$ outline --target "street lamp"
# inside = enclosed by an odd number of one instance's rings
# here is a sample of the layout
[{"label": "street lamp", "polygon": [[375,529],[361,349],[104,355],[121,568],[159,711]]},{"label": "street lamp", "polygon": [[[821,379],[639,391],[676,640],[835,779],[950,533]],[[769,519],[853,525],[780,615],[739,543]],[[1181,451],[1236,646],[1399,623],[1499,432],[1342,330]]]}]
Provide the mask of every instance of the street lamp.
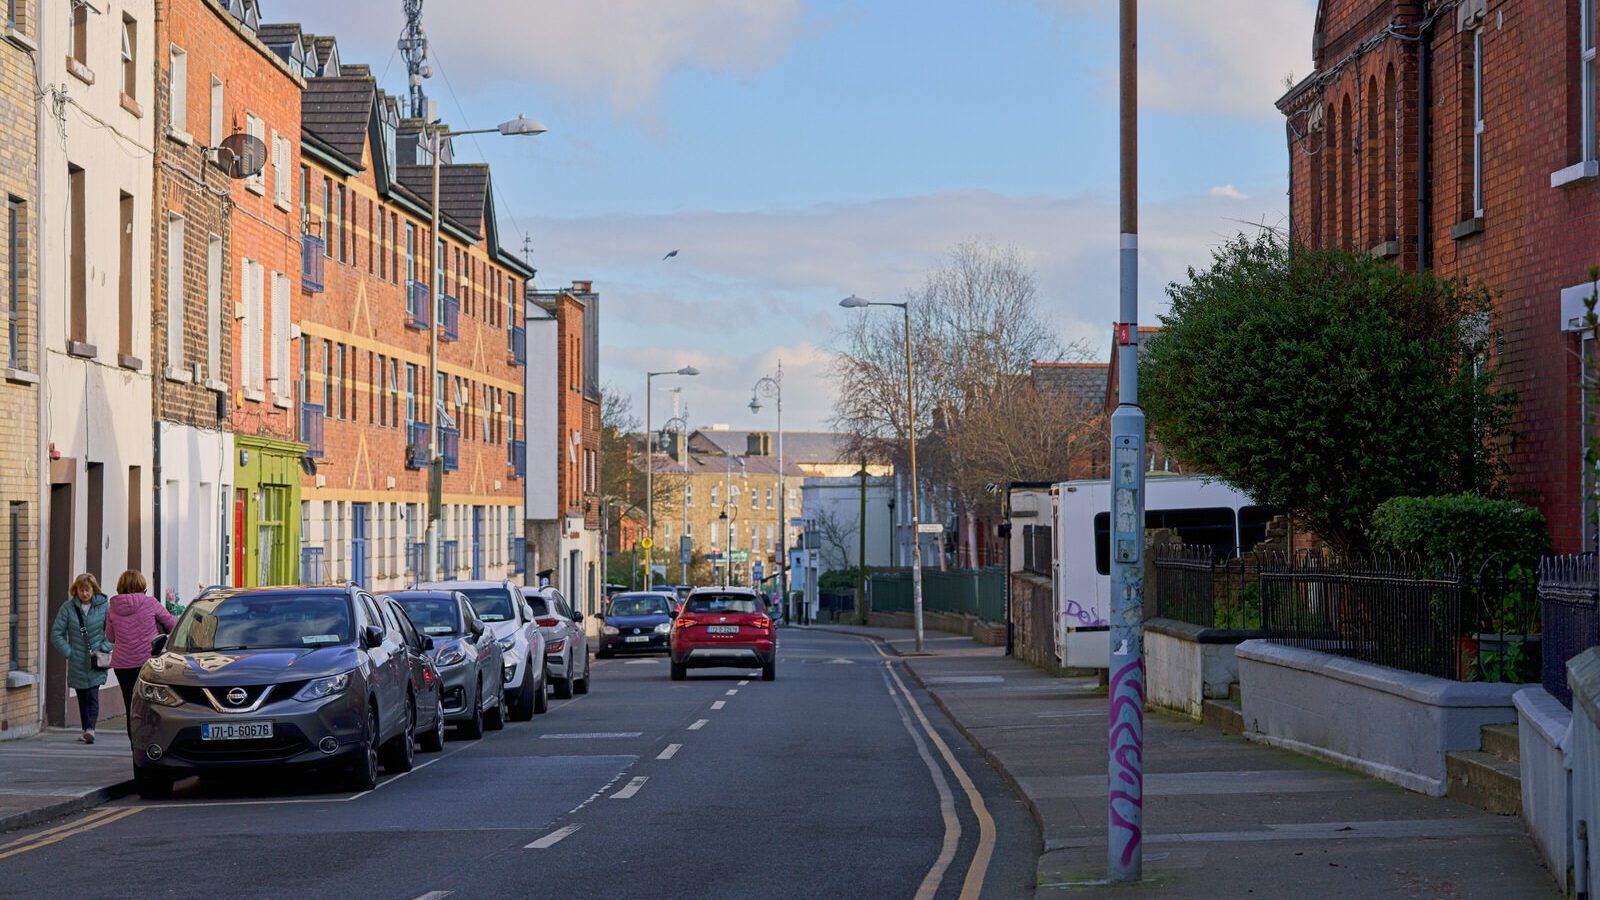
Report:
[{"label": "street lamp", "polygon": [[[431,279],[430,351],[429,356],[434,401],[430,416],[429,472],[430,476],[429,513],[425,536],[429,572],[426,580],[437,580],[441,563],[438,524],[441,512],[437,498],[443,494],[443,465],[440,442],[439,419],[444,403],[438,356],[439,330],[443,304],[442,243],[440,236],[440,153],[444,139],[467,135],[496,133],[506,136],[533,136],[547,132],[543,124],[519,114],[517,118],[500,124],[497,128],[451,131],[441,128],[432,128],[432,167],[430,219],[433,261]],[[438,485],[437,491],[432,489],[433,483]]]},{"label": "street lamp", "polygon": [[838,303],[845,309],[858,309],[874,306],[900,307],[904,315],[905,329],[905,352],[907,376],[907,433],[909,449],[912,540],[912,558],[911,562],[914,606],[915,650],[919,653],[923,651],[924,640],[919,515],[915,430],[916,420],[914,397],[914,374],[911,351],[911,328],[908,302],[899,303],[870,301],[852,294]]},{"label": "street lamp", "polygon": [[779,501],[778,506],[778,525],[779,541],[777,558],[778,596],[786,611],[789,603],[787,588],[787,542],[786,489],[783,447],[782,404],[782,385],[783,373],[780,359],[775,375],[761,377],[753,387],[749,408],[754,415],[763,408],[759,398],[766,397],[774,399],[776,403],[778,439],[777,457]]},{"label": "street lamp", "polygon": [[652,581],[651,559],[654,540],[653,519],[653,471],[654,443],[651,421],[653,394],[652,381],[654,377],[670,375],[687,376],[696,376],[700,374],[699,370],[692,366],[685,366],[678,369],[653,372],[647,372],[647,383],[646,402],[647,410],[645,428],[647,472],[647,480],[646,537],[650,543],[645,548],[645,589],[649,590],[653,586]]},{"label": "street lamp", "polygon": [[683,552],[683,542],[688,539],[688,495],[689,473],[687,466],[687,453],[683,452],[680,444],[687,432],[686,406],[684,414],[673,417],[663,424],[663,435],[670,433],[674,436],[674,447],[679,451],[677,460],[683,475],[681,494],[683,519],[679,539],[680,547],[679,551],[680,575],[677,584],[687,584],[687,560]]}]

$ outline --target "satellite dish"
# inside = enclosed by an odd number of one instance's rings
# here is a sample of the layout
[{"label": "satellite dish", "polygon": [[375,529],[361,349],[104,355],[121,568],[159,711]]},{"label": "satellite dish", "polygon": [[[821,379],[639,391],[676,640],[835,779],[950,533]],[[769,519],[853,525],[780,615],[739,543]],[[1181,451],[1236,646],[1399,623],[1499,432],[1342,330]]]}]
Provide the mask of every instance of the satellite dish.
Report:
[{"label": "satellite dish", "polygon": [[262,140],[248,134],[238,133],[224,138],[216,151],[216,165],[231,178],[238,179],[252,177],[261,173],[266,163],[266,146]]}]

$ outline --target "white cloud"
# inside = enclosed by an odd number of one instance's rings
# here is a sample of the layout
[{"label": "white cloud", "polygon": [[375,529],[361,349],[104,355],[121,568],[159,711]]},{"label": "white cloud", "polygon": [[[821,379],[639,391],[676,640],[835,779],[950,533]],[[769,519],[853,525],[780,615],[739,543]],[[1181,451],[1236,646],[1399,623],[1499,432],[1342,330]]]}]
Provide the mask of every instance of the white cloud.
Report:
[{"label": "white cloud", "polygon": [[1249,199],[1247,195],[1238,190],[1232,183],[1222,185],[1210,188],[1209,196],[1216,198],[1239,200],[1245,200]]},{"label": "white cloud", "polygon": [[[676,70],[689,69],[746,75],[775,63],[803,30],[804,0],[489,0],[454,0],[425,6],[424,25],[434,56],[457,85],[538,83],[563,88],[580,98],[608,103],[618,114],[650,117],[663,81]],[[263,13],[270,22],[298,17],[309,31],[337,36],[371,58],[345,53],[346,60],[370,62],[380,75],[394,43],[377,40],[398,34],[405,24],[398,0],[268,0]],[[442,85],[433,84],[428,92],[440,100],[446,95]],[[403,76],[398,59],[390,64]]]},{"label": "white cloud", "polygon": [[[1139,6],[1139,91],[1141,108],[1191,115],[1219,114],[1251,118],[1270,118],[1278,115],[1273,102],[1286,91],[1286,77],[1300,78],[1310,72],[1315,0],[1148,0]],[[1042,5],[1069,18],[1091,17],[1116,26],[1117,6],[1104,0],[1035,0]],[[1115,97],[1116,74],[1114,66],[1101,74],[1104,86]]]}]

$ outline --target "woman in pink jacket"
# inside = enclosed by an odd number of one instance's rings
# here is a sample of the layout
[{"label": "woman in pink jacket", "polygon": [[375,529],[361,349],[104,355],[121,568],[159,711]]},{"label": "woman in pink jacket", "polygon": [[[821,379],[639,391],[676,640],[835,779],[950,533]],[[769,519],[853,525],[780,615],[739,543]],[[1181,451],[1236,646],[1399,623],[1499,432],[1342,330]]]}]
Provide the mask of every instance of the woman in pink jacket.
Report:
[{"label": "woman in pink jacket", "polygon": [[111,598],[106,620],[105,635],[114,645],[111,661],[128,713],[128,725],[131,730],[131,698],[135,682],[142,666],[150,657],[150,643],[161,632],[171,632],[176,618],[155,598],[147,594],[147,581],[139,571],[129,570],[123,573],[117,583],[117,594]]}]

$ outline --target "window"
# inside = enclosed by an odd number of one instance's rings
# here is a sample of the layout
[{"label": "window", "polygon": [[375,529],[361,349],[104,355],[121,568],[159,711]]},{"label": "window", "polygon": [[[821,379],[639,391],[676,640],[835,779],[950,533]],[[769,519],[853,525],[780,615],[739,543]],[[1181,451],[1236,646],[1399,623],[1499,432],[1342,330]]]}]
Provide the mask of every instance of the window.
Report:
[{"label": "window", "polygon": [[759,499],[760,501],[760,493],[759,489],[752,489],[750,492],[750,508],[753,510],[760,508]]},{"label": "window", "polygon": [[187,54],[183,49],[175,45],[169,45],[169,85],[168,132],[187,136]]},{"label": "window", "polygon": [[389,217],[390,222],[389,233],[390,244],[389,248],[390,256],[390,279],[397,282],[400,276],[399,267],[399,244],[398,219],[396,214],[391,213]]},{"label": "window", "polygon": [[387,216],[380,210],[377,217],[378,234],[379,266],[379,277],[385,280],[389,279],[389,254],[388,249]]},{"label": "window", "polygon": [[684,499],[685,505],[693,505],[693,483],[686,480],[684,487],[685,494]]},{"label": "window", "polygon": [[[417,281],[416,238],[416,225],[407,221],[405,229],[405,278],[409,281]],[[406,297],[410,297],[409,290]]]},{"label": "window", "polygon": [[279,402],[286,403],[292,399],[291,384],[289,379],[290,311],[290,280],[284,273],[274,272],[272,276],[272,303],[271,326],[272,331],[271,364],[274,393]]},{"label": "window", "polygon": [[135,97],[137,89],[137,63],[136,59],[137,39],[137,22],[131,17],[124,13],[121,24],[120,73],[120,89],[122,94],[131,98]]},{"label": "window", "polygon": [[127,193],[119,192],[119,212],[118,327],[118,352],[124,360],[133,358],[134,342],[133,244],[134,198]]},{"label": "window", "polygon": [[333,197],[333,189],[331,180],[324,176],[324,194],[322,208],[322,235],[324,239],[324,256],[330,259],[334,257],[335,247]]},{"label": "window", "polygon": [[89,8],[83,0],[72,0],[72,10],[70,18],[69,50],[72,59],[81,64],[86,64],[88,59],[87,41]]},{"label": "window", "polygon": [[292,147],[288,139],[273,131],[270,144],[272,165],[274,202],[279,207],[286,210],[291,206],[290,182],[286,172],[292,156]]},{"label": "window", "polygon": [[7,344],[7,367],[14,369],[24,369],[24,359],[21,349],[21,324],[23,316],[21,283],[25,269],[23,263],[25,244],[22,232],[26,224],[23,201],[15,197],[8,197],[7,210],[7,282],[6,291],[7,307],[6,312],[8,339]]},{"label": "window", "polygon": [[224,86],[222,81],[214,75],[210,78],[209,134],[207,143],[209,147],[218,147],[225,136],[224,131]]},{"label": "window", "polygon": [[1473,137],[1472,146],[1472,217],[1481,218],[1484,214],[1483,175],[1483,145],[1485,130],[1483,84],[1483,28],[1473,31],[1471,56],[1472,114]]},{"label": "window", "polygon": [[86,240],[86,179],[84,170],[80,167],[69,164],[69,206],[68,210],[70,242],[69,246],[70,260],[69,268],[70,278],[69,293],[70,307],[69,337],[72,341],[87,343],[87,263]]},{"label": "window", "polygon": [[20,610],[23,599],[21,576],[23,565],[23,550],[26,509],[24,502],[14,502],[9,503],[8,530],[9,543],[8,588],[8,644],[9,650],[8,671],[24,671],[22,654],[21,621]]},{"label": "window", "polygon": [[[311,370],[310,350],[311,338],[303,338],[300,343],[300,364],[299,395],[303,402],[308,402],[311,396],[309,388],[309,374]],[[308,534],[303,528],[302,537]]]},{"label": "window", "polygon": [[322,360],[323,380],[323,407],[325,416],[332,416],[334,411],[333,398],[333,378],[332,371],[333,355],[332,342],[325,339],[322,342],[323,356]]},{"label": "window", "polygon": [[184,288],[185,223],[183,217],[169,214],[167,229],[167,299],[166,370],[169,377],[177,376],[184,368],[183,341],[187,306]]},{"label": "window", "polygon": [[[264,123],[252,113],[246,113],[246,133],[252,137],[262,141],[265,147],[265,136]],[[265,175],[264,170],[244,179],[248,189],[255,193],[260,194],[264,193],[265,185]],[[268,148],[269,155],[273,148]]]},{"label": "window", "polygon": [[346,362],[345,345],[340,343],[335,345],[336,352],[333,377],[334,381],[334,409],[329,411],[333,418],[344,419],[345,401],[344,381]]},{"label": "window", "polygon": [[255,394],[259,400],[265,389],[265,281],[263,269],[259,262],[245,258],[241,267],[241,284],[246,304],[245,338],[247,370],[244,380],[247,391]]},{"label": "window", "polygon": [[1596,160],[1596,115],[1597,89],[1596,67],[1597,63],[1596,42],[1596,0],[1578,0],[1580,23],[1579,63],[1581,88],[1580,93],[1581,110],[1580,119],[1581,162],[1592,162]]},{"label": "window", "polygon": [[418,374],[416,365],[408,362],[405,367],[406,377],[405,400],[405,418],[408,424],[417,421],[417,392]]},{"label": "window", "polygon": [[222,239],[216,235],[210,235],[208,239],[206,278],[207,304],[207,377],[221,382],[222,376],[222,363],[221,350],[224,327],[222,300]]},{"label": "window", "polygon": [[765,546],[767,549],[771,549],[775,547],[774,534],[774,526],[770,523],[766,525],[765,535],[766,539]]},{"label": "window", "polygon": [[711,507],[716,508],[720,506],[720,486],[713,485],[710,492],[710,503]]},{"label": "window", "polygon": [[771,509],[774,507],[774,492],[772,488],[766,488],[766,508]]},{"label": "window", "polygon": [[388,371],[388,358],[381,354],[377,358],[377,362],[374,389],[377,400],[376,405],[378,409],[378,424],[387,428],[389,407],[388,398],[388,392],[385,384]]},{"label": "window", "polygon": [[374,226],[375,204],[369,200],[367,204],[367,223],[368,249],[367,268],[369,274],[375,274],[375,242],[376,230]]}]

